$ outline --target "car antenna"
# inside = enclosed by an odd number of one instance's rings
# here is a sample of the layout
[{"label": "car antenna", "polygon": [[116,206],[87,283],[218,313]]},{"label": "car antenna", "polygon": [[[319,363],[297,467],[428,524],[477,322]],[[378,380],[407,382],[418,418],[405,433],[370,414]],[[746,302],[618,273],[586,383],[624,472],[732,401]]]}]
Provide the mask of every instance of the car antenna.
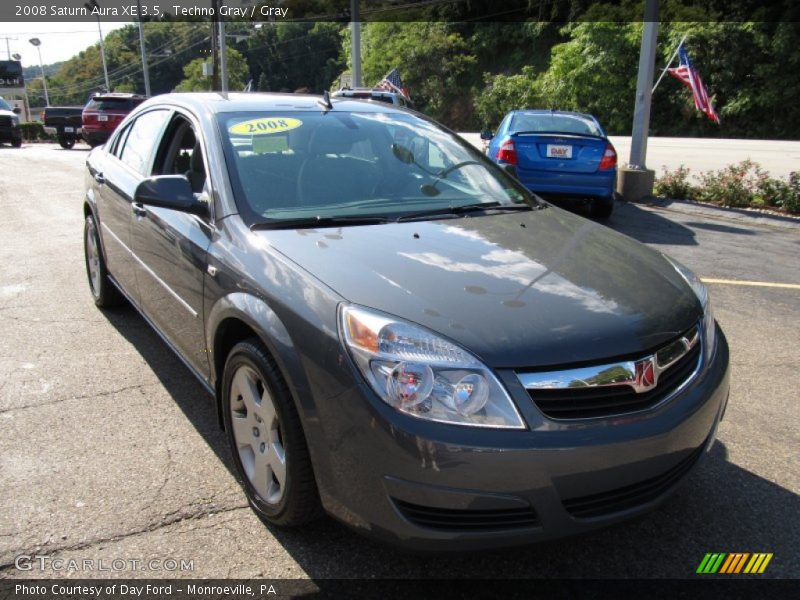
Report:
[{"label": "car antenna", "polygon": [[318,103],[323,106],[326,110],[331,110],[333,107],[330,97],[329,90],[324,90],[322,98]]}]

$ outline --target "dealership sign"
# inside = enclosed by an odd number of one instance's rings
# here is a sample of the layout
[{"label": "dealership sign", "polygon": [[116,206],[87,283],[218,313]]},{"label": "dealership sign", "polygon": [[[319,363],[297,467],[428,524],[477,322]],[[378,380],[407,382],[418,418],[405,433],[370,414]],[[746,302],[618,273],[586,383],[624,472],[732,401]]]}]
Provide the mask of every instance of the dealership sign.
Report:
[{"label": "dealership sign", "polygon": [[19,61],[7,61],[0,61],[0,89],[5,89],[9,88],[22,89],[24,88],[24,83],[22,67]]}]

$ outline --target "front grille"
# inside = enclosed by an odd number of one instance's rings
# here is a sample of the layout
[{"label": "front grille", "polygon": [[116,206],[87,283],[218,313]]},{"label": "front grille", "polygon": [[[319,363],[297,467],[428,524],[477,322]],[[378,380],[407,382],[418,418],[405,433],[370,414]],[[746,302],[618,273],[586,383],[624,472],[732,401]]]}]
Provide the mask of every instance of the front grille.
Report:
[{"label": "front grille", "polygon": [[536,406],[547,416],[554,419],[579,419],[605,417],[638,411],[653,407],[671,394],[687,380],[697,368],[702,346],[698,343],[677,362],[661,374],[657,386],[648,392],[637,393],[629,385],[554,389],[527,389]]},{"label": "front grille", "polygon": [[10,127],[12,126],[12,122],[11,117],[7,116],[0,116],[0,127]]},{"label": "front grille", "polygon": [[423,506],[399,500],[392,498],[393,502],[404,517],[413,524],[424,528],[448,531],[489,531],[537,527],[541,524],[533,508],[492,509],[475,510],[465,509],[449,509]]},{"label": "front grille", "polygon": [[606,516],[643,505],[656,499],[678,482],[691,468],[702,454],[706,444],[704,443],[673,467],[660,475],[641,482],[601,493],[563,500],[564,508],[575,518],[583,519]]}]

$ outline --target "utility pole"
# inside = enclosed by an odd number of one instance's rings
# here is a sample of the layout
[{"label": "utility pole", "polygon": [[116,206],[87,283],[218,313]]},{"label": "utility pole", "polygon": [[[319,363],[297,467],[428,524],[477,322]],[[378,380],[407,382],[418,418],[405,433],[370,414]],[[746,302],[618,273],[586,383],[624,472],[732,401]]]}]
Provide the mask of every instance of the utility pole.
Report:
[{"label": "utility pole", "polygon": [[215,15],[212,18],[211,25],[212,29],[210,38],[211,40],[212,68],[212,81],[211,90],[214,91],[219,89],[218,51],[218,44],[217,27],[216,23],[218,7],[218,0],[211,0],[211,5]]},{"label": "utility pole", "polygon": [[225,29],[225,22],[221,18],[218,22],[219,42],[220,84],[220,89],[223,94],[228,92],[227,54],[227,49]]},{"label": "utility pole", "polygon": [[651,101],[657,44],[659,9],[658,0],[646,0],[645,5],[643,31],[640,53],[629,165],[619,171],[617,188],[626,200],[635,201],[652,194],[655,172],[646,168],[646,156],[650,117]]},{"label": "utility pole", "polygon": [[10,49],[10,45],[9,41],[12,40],[17,40],[17,38],[15,37],[10,37],[6,36],[2,39],[5,39],[6,45],[7,50],[8,60],[12,60],[12,55]]},{"label": "utility pole", "polygon": [[362,85],[361,70],[361,40],[360,38],[361,28],[359,8],[359,0],[351,0],[351,43],[352,65],[352,87],[359,87]]},{"label": "utility pole", "polygon": [[151,96],[151,91],[148,66],[147,61],[145,41],[144,30],[141,11],[141,4],[140,0],[137,0],[138,16],[138,23],[140,47],[144,82],[146,96]]},{"label": "utility pole", "polygon": [[[101,55],[106,91],[110,92],[111,91],[106,60],[103,36],[101,26],[99,11],[96,15],[98,27],[99,38],[101,50]],[[100,9],[97,0],[90,0],[84,4],[85,8],[91,12],[94,9]]]}]

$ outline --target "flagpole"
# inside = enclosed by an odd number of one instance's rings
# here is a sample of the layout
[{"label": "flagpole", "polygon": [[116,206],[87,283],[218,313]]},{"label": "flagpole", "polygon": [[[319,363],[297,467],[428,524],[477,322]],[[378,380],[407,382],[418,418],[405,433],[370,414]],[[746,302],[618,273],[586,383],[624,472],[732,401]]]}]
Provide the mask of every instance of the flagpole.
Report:
[{"label": "flagpole", "polygon": [[672,55],[663,71],[661,73],[658,79],[652,89],[650,94],[654,93],[660,82],[663,78],[672,63],[677,55],[682,44],[684,43],[688,36],[688,34],[685,34],[679,43]]}]

